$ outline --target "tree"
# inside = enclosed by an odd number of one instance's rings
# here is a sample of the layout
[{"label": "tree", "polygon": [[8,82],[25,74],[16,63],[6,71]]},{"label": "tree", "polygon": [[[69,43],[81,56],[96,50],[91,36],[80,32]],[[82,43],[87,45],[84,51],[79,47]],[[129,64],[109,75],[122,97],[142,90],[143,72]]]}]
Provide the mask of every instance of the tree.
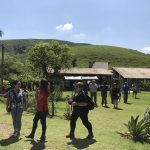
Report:
[{"label": "tree", "polygon": [[[2,55],[1,68],[1,89],[0,89],[2,92],[3,88],[3,71],[4,57],[4,45],[2,44],[1,43]],[[0,37],[2,37],[3,33],[2,29],[1,31],[0,29]]]},{"label": "tree", "polygon": [[49,77],[49,72],[53,72],[54,76],[55,75],[59,74],[60,70],[65,68],[69,68],[71,65],[72,56],[69,52],[70,48],[66,45],[60,44],[56,41],[52,41],[51,43],[44,43],[42,42],[34,46],[30,49],[27,51],[28,55],[28,57],[32,65],[37,69],[43,73],[43,77]]}]

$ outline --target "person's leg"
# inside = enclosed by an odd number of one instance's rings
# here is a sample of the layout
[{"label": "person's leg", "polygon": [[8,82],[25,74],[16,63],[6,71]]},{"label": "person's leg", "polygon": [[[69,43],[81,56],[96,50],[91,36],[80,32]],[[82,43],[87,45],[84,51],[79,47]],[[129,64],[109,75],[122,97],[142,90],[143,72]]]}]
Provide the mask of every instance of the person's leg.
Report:
[{"label": "person's leg", "polygon": [[132,97],[134,97],[135,93],[134,89],[133,92]]},{"label": "person's leg", "polygon": [[135,91],[135,98],[137,98],[137,91]]},{"label": "person's leg", "polygon": [[104,96],[105,95],[101,94],[102,100],[101,104],[103,107],[104,101]]},{"label": "person's leg", "polygon": [[36,112],[35,116],[34,116],[32,129],[31,133],[27,136],[25,137],[28,138],[34,138],[34,136],[36,129],[37,129],[38,121],[40,118],[40,112]]},{"label": "person's leg", "polygon": [[119,100],[116,100],[116,107],[118,110],[118,104]]},{"label": "person's leg", "polygon": [[126,94],[124,92],[124,103],[126,103]]},{"label": "person's leg", "polygon": [[16,121],[16,108],[12,108],[14,109],[11,109],[12,123],[13,121],[14,134],[15,134],[17,130]]},{"label": "person's leg", "polygon": [[84,110],[80,112],[80,117],[84,126],[87,128],[88,132],[89,133],[87,137],[89,138],[93,138],[92,125],[89,121],[88,118],[88,112],[90,111],[86,110]]},{"label": "person's leg", "polygon": [[23,109],[21,108],[16,108],[16,125],[17,131],[16,136],[20,136],[20,132],[22,123],[21,121]]},{"label": "person's leg", "polygon": [[95,106],[97,106],[97,92],[95,92],[94,94],[93,92]]},{"label": "person's leg", "polygon": [[128,103],[128,93],[126,93],[126,103]]},{"label": "person's leg", "polygon": [[47,129],[46,124],[46,118],[47,112],[41,112],[41,116],[40,119],[42,126],[42,134],[40,138],[41,140],[45,140],[46,138],[45,134],[46,132],[46,127]]},{"label": "person's leg", "polygon": [[79,110],[73,110],[73,112],[71,116],[70,125],[70,133],[65,137],[68,138],[74,138],[74,134],[76,126],[76,122],[79,116]]},{"label": "person's leg", "polygon": [[113,100],[114,108],[116,108],[116,101],[118,100],[115,99]]},{"label": "person's leg", "polygon": [[91,91],[90,96],[91,94],[91,99],[93,100],[94,95]]},{"label": "person's leg", "polygon": [[105,95],[104,104],[105,102],[105,108],[107,105],[107,95]]}]

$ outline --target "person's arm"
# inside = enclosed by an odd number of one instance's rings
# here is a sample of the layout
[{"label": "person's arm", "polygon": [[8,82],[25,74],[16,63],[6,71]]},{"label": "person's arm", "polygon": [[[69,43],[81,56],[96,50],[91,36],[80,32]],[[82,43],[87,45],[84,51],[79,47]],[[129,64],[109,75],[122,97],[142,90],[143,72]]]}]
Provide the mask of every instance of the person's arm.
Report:
[{"label": "person's arm", "polygon": [[88,103],[86,102],[78,102],[77,105],[78,106],[84,107],[88,105]]}]

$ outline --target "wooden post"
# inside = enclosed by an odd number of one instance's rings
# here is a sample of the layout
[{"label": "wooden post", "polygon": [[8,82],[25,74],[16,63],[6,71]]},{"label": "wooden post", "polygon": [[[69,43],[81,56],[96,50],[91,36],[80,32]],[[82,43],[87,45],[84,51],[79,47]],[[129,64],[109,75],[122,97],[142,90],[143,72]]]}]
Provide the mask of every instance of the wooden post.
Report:
[{"label": "wooden post", "polygon": [[4,45],[2,43],[1,47],[2,51],[2,55],[1,66],[1,89],[0,89],[2,92],[3,88],[3,80],[4,66]]}]

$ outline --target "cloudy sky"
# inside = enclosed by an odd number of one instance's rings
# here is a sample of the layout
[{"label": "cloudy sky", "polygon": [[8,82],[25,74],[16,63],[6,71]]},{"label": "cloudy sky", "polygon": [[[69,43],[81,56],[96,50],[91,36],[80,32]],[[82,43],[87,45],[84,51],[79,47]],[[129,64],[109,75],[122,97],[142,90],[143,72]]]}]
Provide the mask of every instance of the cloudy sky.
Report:
[{"label": "cloudy sky", "polygon": [[0,0],[0,28],[4,33],[2,39],[23,39],[28,38],[57,39],[70,41],[75,42],[81,42],[94,44],[101,45],[109,45],[122,47],[129,48],[141,51],[145,53],[150,53],[150,0]]}]

